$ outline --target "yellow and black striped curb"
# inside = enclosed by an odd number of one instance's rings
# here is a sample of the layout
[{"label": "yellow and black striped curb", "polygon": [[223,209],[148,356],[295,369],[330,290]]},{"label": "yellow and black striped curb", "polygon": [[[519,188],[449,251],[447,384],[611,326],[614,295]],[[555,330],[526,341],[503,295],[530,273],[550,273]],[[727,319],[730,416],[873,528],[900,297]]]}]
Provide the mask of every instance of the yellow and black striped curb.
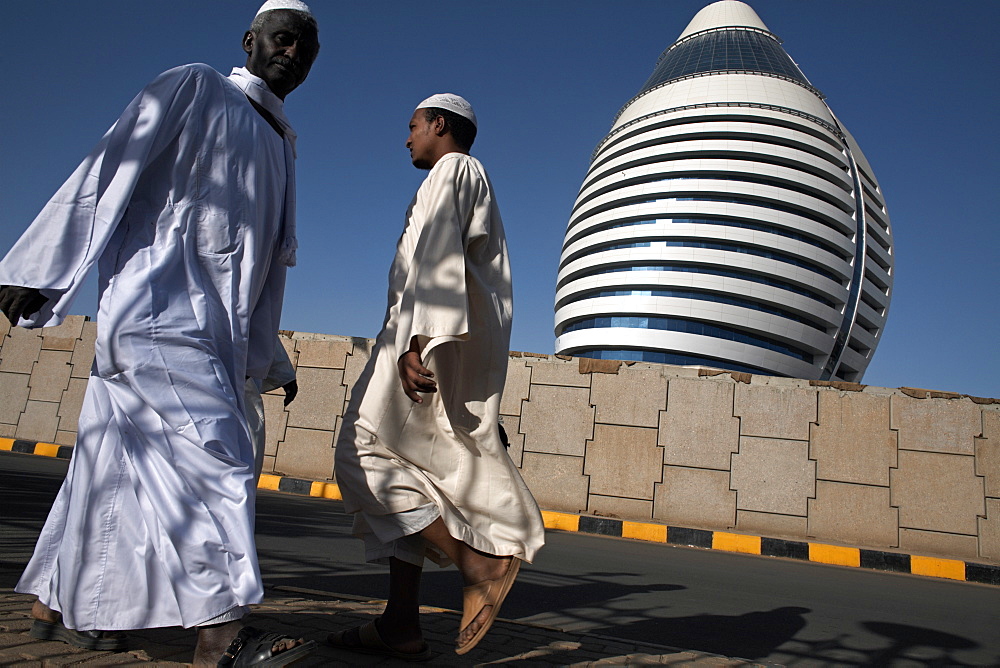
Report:
[{"label": "yellow and black striped curb", "polygon": [[[934,577],[1000,586],[1000,566],[972,562],[858,548],[680,527],[542,510],[545,529],[567,531],[755,555],[789,558],[818,563]],[[263,473],[257,486],[262,489],[326,499],[342,500],[338,484]],[[0,438],[0,450],[68,459],[72,456],[73,447],[18,439]]]},{"label": "yellow and black striped curb", "polygon": [[0,451],[8,451],[17,453],[41,455],[55,458],[66,459],[70,459],[73,451],[73,446],[68,446],[38,442],[28,440],[4,438],[0,438]]}]

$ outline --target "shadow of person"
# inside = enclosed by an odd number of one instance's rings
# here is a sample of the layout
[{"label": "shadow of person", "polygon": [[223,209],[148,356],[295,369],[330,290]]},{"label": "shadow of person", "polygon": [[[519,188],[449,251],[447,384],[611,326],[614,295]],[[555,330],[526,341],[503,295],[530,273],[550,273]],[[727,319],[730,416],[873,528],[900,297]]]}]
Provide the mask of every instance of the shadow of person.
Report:
[{"label": "shadow of person", "polygon": [[668,617],[645,620],[628,625],[629,637],[642,637],[658,644],[750,659],[762,659],[772,654],[774,650],[793,638],[807,624],[803,616],[812,610],[805,608],[791,606],[733,616],[721,615],[702,615],[672,618]]},{"label": "shadow of person", "polygon": [[860,624],[866,629],[891,641],[889,646],[884,649],[869,652],[870,665],[890,665],[899,660],[906,660],[924,662],[928,665],[954,666],[967,665],[956,660],[951,653],[955,650],[975,649],[980,645],[969,639],[944,632],[926,628],[888,622],[867,621]]}]

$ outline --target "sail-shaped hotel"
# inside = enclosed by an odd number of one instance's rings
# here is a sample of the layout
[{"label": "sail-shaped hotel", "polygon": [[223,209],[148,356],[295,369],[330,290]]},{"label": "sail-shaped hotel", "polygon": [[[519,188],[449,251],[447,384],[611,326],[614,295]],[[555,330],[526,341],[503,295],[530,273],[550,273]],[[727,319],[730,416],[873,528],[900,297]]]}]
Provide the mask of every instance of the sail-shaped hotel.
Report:
[{"label": "sail-shaped hotel", "polygon": [[726,0],[706,6],[661,56],[648,80],[615,118],[610,133],[599,143],[571,214],[560,259],[556,305],[556,352],[575,356],[704,366],[807,379],[860,381],[885,326],[893,282],[893,250],[890,224],[880,186],[860,149],[815,88],[752,9],[742,2]]}]

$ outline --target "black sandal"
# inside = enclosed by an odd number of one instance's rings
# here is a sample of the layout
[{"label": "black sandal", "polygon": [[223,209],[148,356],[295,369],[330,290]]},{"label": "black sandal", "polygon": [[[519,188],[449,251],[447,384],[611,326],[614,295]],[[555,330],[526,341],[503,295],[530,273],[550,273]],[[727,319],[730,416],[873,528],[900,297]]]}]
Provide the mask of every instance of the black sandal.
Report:
[{"label": "black sandal", "polygon": [[92,630],[88,631],[79,631],[67,628],[62,622],[51,622],[35,619],[29,632],[30,637],[42,640],[57,640],[84,649],[100,651],[121,651],[126,649],[128,642],[127,636],[121,632]]},{"label": "black sandal", "polygon": [[247,667],[278,668],[285,666],[306,656],[317,648],[317,643],[311,640],[278,653],[272,653],[272,646],[285,639],[294,639],[279,633],[265,631],[246,625],[239,632],[217,664],[218,668],[240,668]]}]

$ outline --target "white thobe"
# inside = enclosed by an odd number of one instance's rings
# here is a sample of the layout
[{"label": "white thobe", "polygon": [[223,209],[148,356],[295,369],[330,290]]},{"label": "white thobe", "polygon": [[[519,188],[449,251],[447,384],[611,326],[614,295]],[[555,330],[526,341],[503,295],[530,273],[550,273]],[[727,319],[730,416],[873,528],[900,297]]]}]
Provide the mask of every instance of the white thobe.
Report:
[{"label": "white thobe", "polygon": [[[530,562],[544,541],[544,528],[538,507],[501,442],[498,429],[499,404],[506,377],[512,310],[511,278],[503,227],[491,184],[480,161],[467,155],[449,152],[435,164],[412,200],[390,273],[387,315],[367,367],[353,388],[336,447],[335,472],[348,511],[355,513],[355,531],[371,546],[372,525],[414,516],[408,511],[431,507],[440,515],[451,535],[476,549],[495,555],[514,555]],[[424,365],[432,371],[439,391],[422,395],[423,404],[415,404],[403,392],[397,369],[397,358],[408,350],[411,338],[417,336]],[[368,559],[398,555],[387,547],[368,551]],[[441,564],[442,555],[427,553]]]},{"label": "white thobe", "polygon": [[[87,270],[98,263],[100,297],[95,358],[80,417],[76,445],[67,476],[16,591],[37,595],[42,603],[61,612],[68,628],[119,630],[203,623],[235,607],[260,602],[263,593],[253,536],[255,493],[252,450],[241,396],[246,377],[264,378],[273,356],[286,270],[278,260],[288,222],[292,147],[252,107],[240,86],[262,87],[263,82],[245,73],[227,78],[205,65],[187,65],[161,74],[134,99],[102,141],[53,197],[0,265],[0,283],[39,288],[50,300],[37,316],[21,321],[22,326],[56,325],[65,316]],[[280,114],[280,101],[266,90],[267,103]]]}]

